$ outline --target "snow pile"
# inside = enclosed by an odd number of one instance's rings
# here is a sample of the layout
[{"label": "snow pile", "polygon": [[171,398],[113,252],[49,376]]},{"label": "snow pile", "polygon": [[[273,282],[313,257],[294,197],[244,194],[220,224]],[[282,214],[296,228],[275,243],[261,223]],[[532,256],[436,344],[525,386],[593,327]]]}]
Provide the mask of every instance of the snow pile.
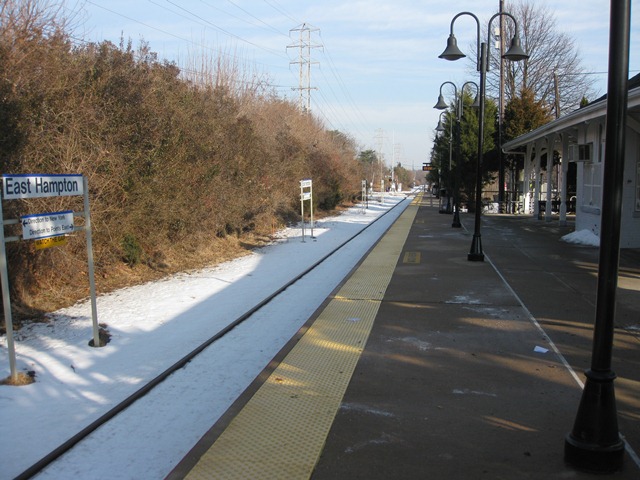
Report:
[{"label": "snow pile", "polygon": [[569,243],[581,245],[592,246],[598,247],[600,244],[600,238],[596,235],[590,230],[584,229],[585,230],[575,231],[562,237],[561,240]]}]

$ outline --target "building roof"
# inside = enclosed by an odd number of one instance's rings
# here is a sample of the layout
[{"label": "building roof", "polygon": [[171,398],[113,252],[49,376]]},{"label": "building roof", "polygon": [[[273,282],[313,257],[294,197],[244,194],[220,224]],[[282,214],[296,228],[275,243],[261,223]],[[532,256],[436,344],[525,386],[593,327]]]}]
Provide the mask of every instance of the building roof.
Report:
[{"label": "building roof", "polygon": [[[629,79],[628,80],[628,90],[630,91],[638,87],[640,87],[640,73],[634,76]],[[597,102],[606,100],[607,96],[606,92],[604,95],[590,103],[595,103]]]},{"label": "building roof", "polygon": [[[606,94],[588,105],[546,124],[503,144],[502,151],[507,152],[513,150],[553,133],[557,133],[571,129],[580,123],[592,120],[598,118],[602,118],[606,116],[607,101],[606,103]],[[636,131],[640,131],[640,73],[628,80],[628,90],[627,113],[628,125],[635,129]]]}]

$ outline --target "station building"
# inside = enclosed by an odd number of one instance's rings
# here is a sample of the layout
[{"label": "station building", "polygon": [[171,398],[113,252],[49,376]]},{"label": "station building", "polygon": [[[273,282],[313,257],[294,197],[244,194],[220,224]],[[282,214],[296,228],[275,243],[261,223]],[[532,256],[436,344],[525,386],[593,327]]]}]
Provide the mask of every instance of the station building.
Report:
[{"label": "station building", "polygon": [[[556,210],[560,223],[566,223],[568,206],[575,207],[575,231],[590,230],[600,237],[602,198],[609,193],[602,190],[605,159],[605,130],[607,102],[606,95],[588,105],[503,144],[503,151],[524,153],[524,166],[521,177],[520,198],[525,212],[534,214],[546,221],[556,221],[552,214]],[[629,85],[625,141],[623,200],[620,239],[620,248],[640,248],[640,74],[628,80]],[[568,192],[567,184],[570,163],[575,163],[575,192]],[[561,159],[557,171],[542,165],[553,165],[552,161],[547,162],[547,158],[551,158],[555,150]]]}]

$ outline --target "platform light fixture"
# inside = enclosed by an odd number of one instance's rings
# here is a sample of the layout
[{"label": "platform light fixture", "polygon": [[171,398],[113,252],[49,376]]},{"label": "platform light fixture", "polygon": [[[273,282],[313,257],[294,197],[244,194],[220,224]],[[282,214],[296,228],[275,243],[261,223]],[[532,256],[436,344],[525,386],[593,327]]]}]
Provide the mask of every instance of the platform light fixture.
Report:
[{"label": "platform light fixture", "polygon": [[489,53],[487,47],[488,42],[491,37],[491,25],[494,19],[501,16],[509,17],[515,23],[515,33],[508,51],[502,57],[512,61],[519,61],[527,59],[528,55],[522,48],[518,33],[518,24],[514,16],[506,12],[500,12],[493,15],[488,22],[487,33],[487,42],[481,42],[481,31],[480,22],[477,16],[470,12],[464,11],[454,16],[450,25],[450,33],[445,50],[439,57],[447,60],[454,61],[466,56],[458,47],[453,30],[456,19],[463,15],[469,15],[475,19],[477,26],[477,69],[480,73],[479,110],[479,122],[477,162],[476,177],[475,220],[473,240],[468,257],[468,261],[484,261],[481,239],[482,187],[482,169],[484,130],[485,95],[486,87],[486,73],[489,68]]},{"label": "platform light fixture", "polygon": [[[445,110],[448,106],[442,94],[442,88],[447,84],[453,86],[454,90],[456,121],[456,135],[457,139],[456,146],[456,159],[455,182],[451,179],[452,167],[452,133],[450,133],[449,146],[449,181],[453,196],[453,211],[454,217],[451,227],[458,228],[462,226],[459,213],[459,194],[460,160],[461,156],[460,153],[461,135],[460,131],[464,105],[463,98],[463,93],[468,85],[473,85],[476,89],[476,95],[473,103],[470,107],[475,108],[479,107],[479,89],[478,85],[471,81],[465,82],[460,90],[452,81],[445,81],[440,85],[438,100],[434,108],[441,110]],[[441,123],[442,113],[435,131],[445,131]]]}]

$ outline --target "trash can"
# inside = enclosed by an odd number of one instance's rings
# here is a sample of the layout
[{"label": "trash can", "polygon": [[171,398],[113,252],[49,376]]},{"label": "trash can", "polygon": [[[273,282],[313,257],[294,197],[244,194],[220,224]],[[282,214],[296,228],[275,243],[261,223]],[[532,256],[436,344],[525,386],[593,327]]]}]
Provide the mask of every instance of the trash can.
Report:
[{"label": "trash can", "polygon": [[446,214],[452,213],[452,205],[451,198],[447,189],[443,188],[440,191],[440,204],[439,213]]},{"label": "trash can", "polygon": [[543,218],[543,216],[546,210],[546,201],[541,200],[539,201],[538,202],[538,214],[537,218],[538,220],[542,220]]}]

